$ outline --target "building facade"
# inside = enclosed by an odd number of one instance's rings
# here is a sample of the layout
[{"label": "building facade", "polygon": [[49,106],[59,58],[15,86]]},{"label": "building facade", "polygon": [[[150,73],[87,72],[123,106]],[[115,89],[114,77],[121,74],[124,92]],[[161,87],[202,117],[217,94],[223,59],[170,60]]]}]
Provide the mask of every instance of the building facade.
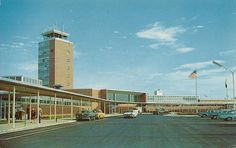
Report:
[{"label": "building facade", "polygon": [[162,95],[164,96],[152,95],[154,96],[148,96],[147,102],[150,103],[166,104],[196,104],[198,101],[199,97],[197,96],[166,96]]},{"label": "building facade", "polygon": [[146,102],[147,100],[147,93],[142,92],[130,91],[126,90],[122,90],[104,89],[98,89],[89,88],[85,89],[68,89],[68,91],[70,91],[86,95],[94,97],[96,97],[108,100],[120,102]]},{"label": "building facade", "polygon": [[60,85],[65,89],[69,89],[73,88],[73,72],[74,68],[73,66],[74,58],[73,43],[67,40],[69,35],[69,34],[66,33],[58,30],[51,30],[46,32],[42,33],[43,39],[43,41],[39,43],[38,52],[38,75],[39,79],[43,81],[43,85],[46,86],[53,87],[56,85]]}]

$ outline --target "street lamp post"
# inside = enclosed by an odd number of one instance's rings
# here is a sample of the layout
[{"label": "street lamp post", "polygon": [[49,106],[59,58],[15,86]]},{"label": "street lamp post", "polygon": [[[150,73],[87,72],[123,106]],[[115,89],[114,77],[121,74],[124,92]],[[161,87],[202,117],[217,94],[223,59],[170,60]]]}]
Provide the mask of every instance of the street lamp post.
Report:
[{"label": "street lamp post", "polygon": [[233,87],[233,97],[234,105],[234,109],[236,109],[236,106],[234,98],[235,100],[235,85],[234,76],[235,78],[234,74],[236,70],[236,69],[234,70],[227,68],[223,65],[215,61],[211,62],[216,65],[225,69],[226,70],[230,71],[232,75],[232,79],[233,83],[232,81]]}]

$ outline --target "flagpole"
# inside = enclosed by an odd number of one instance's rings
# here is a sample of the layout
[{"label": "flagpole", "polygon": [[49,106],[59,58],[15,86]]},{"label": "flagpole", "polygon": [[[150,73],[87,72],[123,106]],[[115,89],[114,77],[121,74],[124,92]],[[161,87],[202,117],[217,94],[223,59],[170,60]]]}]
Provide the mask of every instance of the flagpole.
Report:
[{"label": "flagpole", "polygon": [[[197,87],[197,76],[198,78],[197,74],[197,70],[195,69],[189,76],[189,78],[195,79],[195,85],[196,97],[197,101],[198,99],[198,93],[197,90],[198,92]],[[196,109],[196,113],[198,113],[197,107]]]},{"label": "flagpole", "polygon": [[[228,92],[227,79],[225,79],[225,83],[226,95],[226,100],[228,100]],[[227,110],[229,108],[228,101],[226,106]]]},{"label": "flagpole", "polygon": [[196,99],[198,95],[197,82],[197,76],[195,79],[195,83],[196,95]]},{"label": "flagpole", "polygon": [[[198,90],[197,83],[198,85],[197,81],[198,77],[197,75],[195,79],[195,84],[196,94],[196,98],[198,101]],[[198,109],[196,109],[196,113],[198,113]]]},{"label": "flagpole", "polygon": [[226,94],[226,98],[228,101],[228,91],[227,82],[227,78],[225,81]]}]

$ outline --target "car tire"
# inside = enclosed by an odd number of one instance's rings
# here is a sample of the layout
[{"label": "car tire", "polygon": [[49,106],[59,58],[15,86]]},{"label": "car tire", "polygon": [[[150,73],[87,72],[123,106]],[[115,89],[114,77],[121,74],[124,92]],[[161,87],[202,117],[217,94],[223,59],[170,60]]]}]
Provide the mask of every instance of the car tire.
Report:
[{"label": "car tire", "polygon": [[204,114],[201,116],[203,118],[207,116],[208,115]]},{"label": "car tire", "polygon": [[212,116],[211,119],[216,119],[216,116]]},{"label": "car tire", "polygon": [[228,121],[232,121],[232,117],[228,117],[227,120]]}]

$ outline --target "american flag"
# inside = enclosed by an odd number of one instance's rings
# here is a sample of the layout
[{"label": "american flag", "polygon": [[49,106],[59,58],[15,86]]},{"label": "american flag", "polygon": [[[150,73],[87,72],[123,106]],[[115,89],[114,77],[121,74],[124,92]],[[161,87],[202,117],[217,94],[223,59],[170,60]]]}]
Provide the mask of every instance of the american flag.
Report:
[{"label": "american flag", "polygon": [[195,69],[189,76],[189,78],[197,78],[198,77],[197,72]]},{"label": "american flag", "polygon": [[227,79],[225,79],[225,88],[227,88]]}]

